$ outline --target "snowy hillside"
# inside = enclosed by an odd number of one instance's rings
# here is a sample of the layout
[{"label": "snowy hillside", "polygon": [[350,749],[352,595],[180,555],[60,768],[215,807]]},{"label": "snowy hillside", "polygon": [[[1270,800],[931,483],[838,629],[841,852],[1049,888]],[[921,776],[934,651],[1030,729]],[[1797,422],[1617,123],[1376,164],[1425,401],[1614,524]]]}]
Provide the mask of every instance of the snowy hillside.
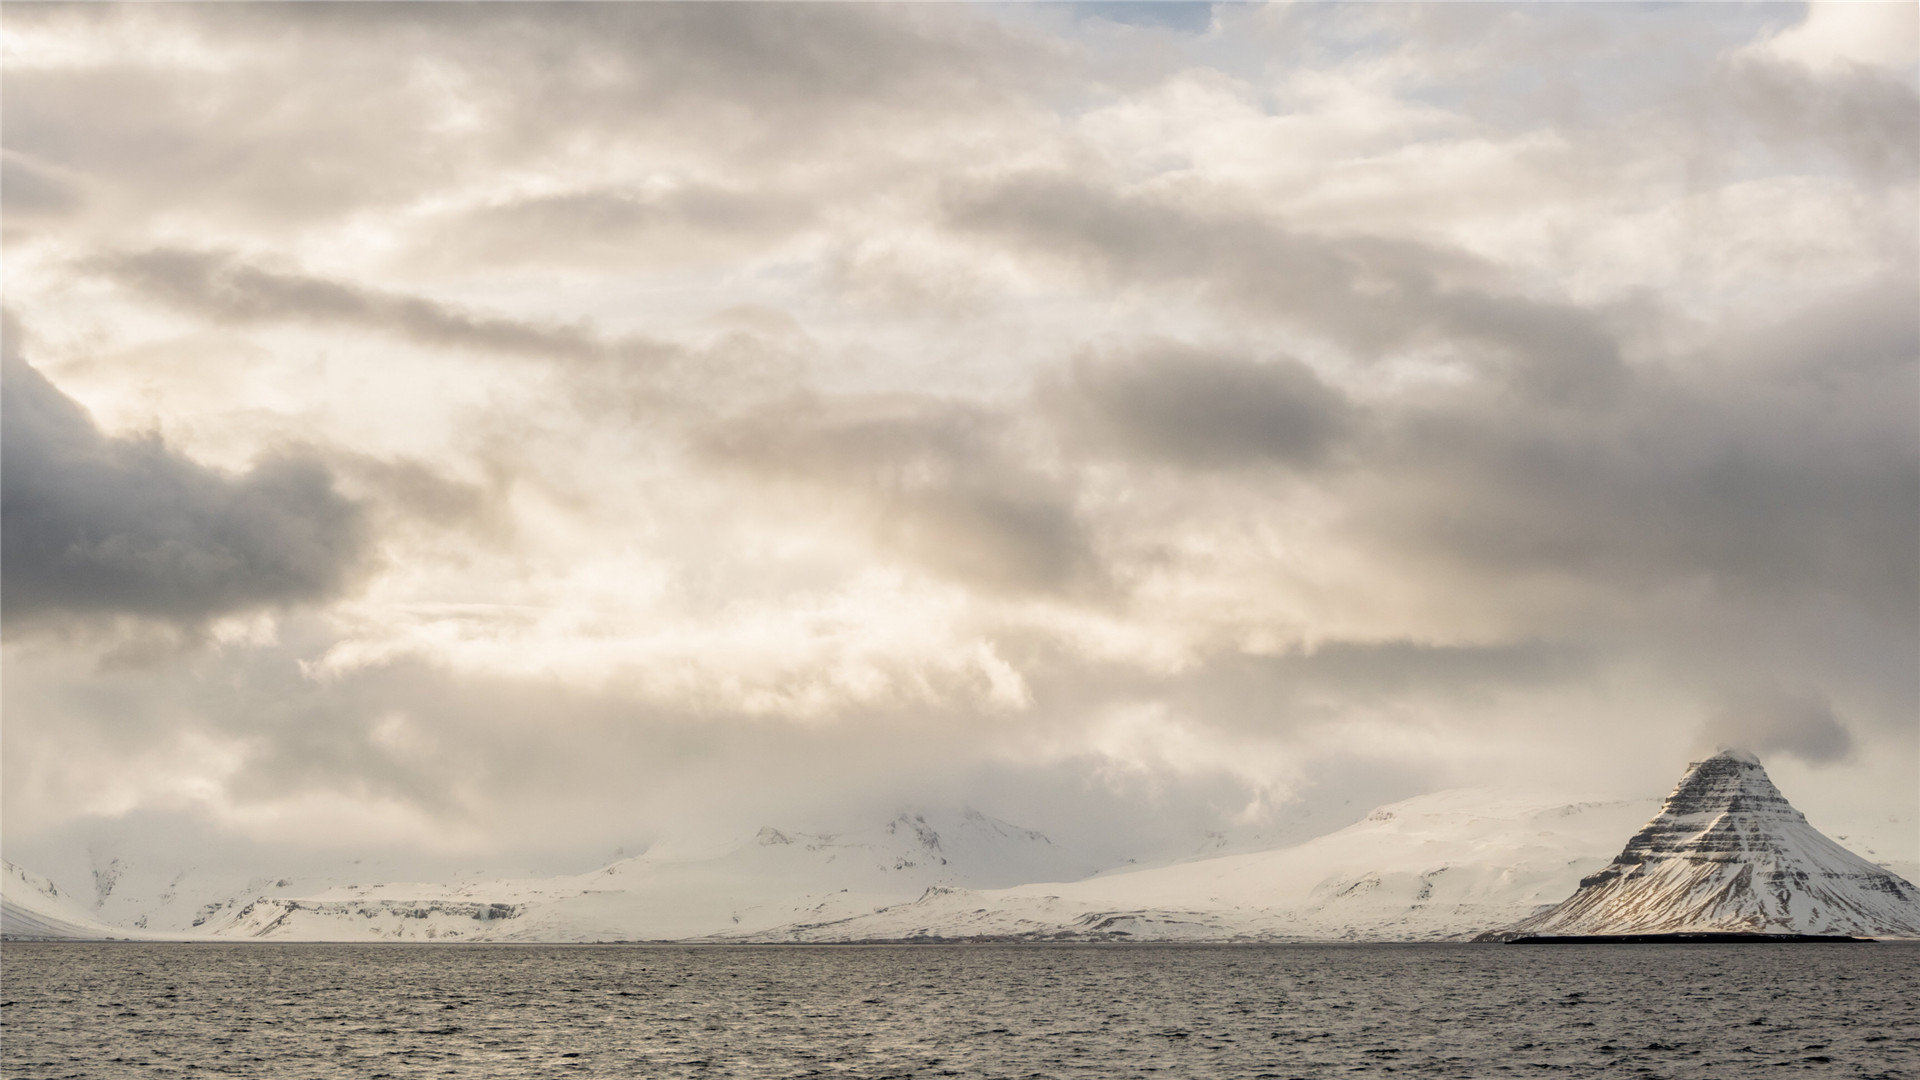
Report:
[{"label": "snowy hillside", "polygon": [[[36,925],[65,936],[136,935],[288,940],[575,941],[661,940],[842,941],[940,938],[1288,940],[1429,940],[1471,937],[1512,923],[1565,934],[1579,917],[1615,912],[1614,901],[1559,904],[1588,881],[1632,882],[1633,906],[1654,911],[1647,889],[1723,898],[1731,853],[1766,853],[1758,897],[1777,896],[1796,927],[1866,926],[1841,914],[1873,911],[1872,933],[1898,933],[1904,882],[1814,832],[1753,766],[1740,764],[1708,800],[1688,781],[1644,831],[1657,800],[1575,802],[1485,790],[1442,791],[1382,807],[1355,824],[1304,842],[1141,869],[1102,869],[1040,835],[973,811],[908,813],[871,828],[827,835],[774,828],[704,848],[665,844],[584,874],[514,879],[474,873],[452,882],[397,884],[373,864],[356,864],[334,877],[250,877],[140,865],[119,857],[96,862],[91,905],[11,867],[6,881],[8,927]],[[1815,886],[1803,896],[1787,886],[1797,873]],[[1711,858],[1680,857],[1716,844]],[[1616,856],[1641,860],[1624,872]]]},{"label": "snowy hillside", "polygon": [[816,921],[749,936],[762,940],[832,941],[984,936],[1033,938],[1423,940],[1469,936],[1537,910],[1573,888],[1582,876],[1604,865],[1618,839],[1653,808],[1653,800],[1562,804],[1483,791],[1448,791],[1381,807],[1361,822],[1302,844],[1270,851],[1205,859],[1075,882],[984,891],[936,889],[909,903],[850,919]]},{"label": "snowy hillside", "polygon": [[341,886],[308,893],[238,896],[218,909],[203,928],[216,936],[319,940],[367,939],[580,941],[681,939],[758,932],[794,923],[842,919],[910,900],[934,887],[989,888],[1065,874],[1080,878],[1099,868],[1040,835],[971,810],[957,813],[905,813],[876,828],[847,834],[812,834],[766,827],[745,841],[712,852],[657,850],[579,876],[435,885],[376,884]]},{"label": "snowy hillside", "polygon": [[1848,851],[1812,827],[1780,794],[1757,759],[1742,751],[1726,751],[1691,766],[1662,807],[1607,867],[1580,882],[1579,890],[1552,909],[1509,927],[1509,934],[1572,935],[1731,932],[1920,937],[1920,891],[1903,878]]},{"label": "snowy hillside", "polygon": [[48,940],[122,938],[134,936],[127,931],[104,924],[50,880],[0,859],[0,936],[10,940]]}]

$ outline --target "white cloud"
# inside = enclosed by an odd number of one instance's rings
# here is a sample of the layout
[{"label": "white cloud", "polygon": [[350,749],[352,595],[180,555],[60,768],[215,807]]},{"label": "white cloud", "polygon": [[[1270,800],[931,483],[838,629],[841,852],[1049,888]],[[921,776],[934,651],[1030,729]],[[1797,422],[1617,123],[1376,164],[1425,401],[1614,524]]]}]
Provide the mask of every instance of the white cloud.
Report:
[{"label": "white cloud", "polygon": [[1805,19],[1755,46],[1753,52],[1826,72],[1852,64],[1903,70],[1920,60],[1920,15],[1911,4],[1895,2],[1856,2],[1852,0],[1817,0],[1806,5]]}]

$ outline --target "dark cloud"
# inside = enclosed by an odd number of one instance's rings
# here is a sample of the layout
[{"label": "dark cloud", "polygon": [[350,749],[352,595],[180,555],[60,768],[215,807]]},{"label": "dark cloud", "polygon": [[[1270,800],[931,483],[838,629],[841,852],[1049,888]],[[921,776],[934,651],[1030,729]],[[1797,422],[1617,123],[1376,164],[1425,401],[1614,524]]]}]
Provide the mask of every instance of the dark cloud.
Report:
[{"label": "dark cloud", "polygon": [[79,617],[127,615],[192,625],[227,613],[329,599],[346,589],[369,552],[362,508],[340,495],[326,466],[311,457],[288,455],[264,459],[243,475],[228,475],[197,464],[154,438],[108,438],[84,411],[9,347],[4,357],[4,418],[0,423],[0,578],[4,579],[4,611],[8,627]]},{"label": "dark cloud", "polygon": [[[508,503],[517,478],[503,464],[490,469],[479,483],[452,478],[422,461],[354,453],[335,448],[316,455],[322,456],[350,495],[363,501],[366,509],[378,515],[374,527],[383,537],[409,527],[430,530],[472,542],[505,544],[513,540],[515,525]],[[448,561],[459,557],[449,551]]]},{"label": "dark cloud", "polygon": [[1269,463],[1308,465],[1320,461],[1354,421],[1354,411],[1345,398],[1302,363],[1285,357],[1259,362],[1168,344],[1118,358],[1083,356],[1073,361],[1063,382],[1050,394],[1071,423],[1095,439],[1142,458],[1198,467]]},{"label": "dark cloud", "polygon": [[1820,696],[1779,691],[1750,690],[1731,695],[1722,708],[1703,725],[1696,747],[1701,751],[1735,748],[1745,749],[1763,757],[1773,754],[1788,754],[1812,765],[1836,764],[1848,760],[1854,752],[1854,739],[1848,727],[1837,717],[1829,701]]},{"label": "dark cloud", "polygon": [[865,524],[882,545],[937,573],[994,591],[1055,592],[1093,588],[1101,576],[1089,533],[1075,510],[1072,488],[1023,461],[1005,416],[964,403],[927,397],[877,396],[795,399],[713,426],[702,436],[702,449],[714,459],[773,480],[796,482],[833,497],[853,499]]},{"label": "dark cloud", "polygon": [[1466,255],[1410,240],[1357,236],[1329,236],[1297,231],[1263,216],[1163,197],[1129,195],[1090,182],[1056,175],[1026,175],[990,183],[956,186],[947,196],[948,221],[957,228],[999,238],[1022,250],[1062,259],[1122,284],[1154,288],[1189,287],[1248,312],[1298,325],[1370,356],[1419,345],[1456,344],[1481,368],[1506,375],[1533,394],[1557,401],[1588,401],[1615,391],[1625,376],[1614,338],[1597,314],[1570,304],[1530,297],[1499,285],[1494,269]]},{"label": "dark cloud", "polygon": [[[1772,327],[1776,352],[1747,353],[1724,368],[1698,357],[1642,379],[1610,406],[1573,415],[1530,412],[1496,396],[1436,400],[1427,408],[1405,411],[1389,425],[1394,434],[1374,459],[1353,505],[1366,532],[1409,551],[1495,576],[1543,571],[1602,590],[1710,582],[1725,601],[1831,594],[1885,616],[1909,638],[1920,603],[1920,568],[1912,557],[1920,531],[1920,425],[1910,407],[1920,393],[1911,340],[1910,300],[1878,288],[1849,303],[1821,303]],[[1869,318],[1877,302],[1895,307]]]},{"label": "dark cloud", "polygon": [[352,326],[392,334],[425,346],[554,359],[591,360],[614,357],[620,350],[585,327],[545,324],[482,315],[426,298],[368,288],[291,271],[263,268],[229,253],[163,248],[102,257],[91,263],[94,268],[142,296],[196,315],[231,324],[303,322]]}]

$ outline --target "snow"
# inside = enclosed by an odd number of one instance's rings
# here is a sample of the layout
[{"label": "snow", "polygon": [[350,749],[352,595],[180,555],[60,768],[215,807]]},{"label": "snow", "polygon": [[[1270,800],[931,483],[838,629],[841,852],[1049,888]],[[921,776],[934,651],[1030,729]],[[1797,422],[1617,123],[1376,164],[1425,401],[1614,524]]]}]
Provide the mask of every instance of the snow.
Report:
[{"label": "snow", "polygon": [[140,936],[101,922],[50,880],[0,859],[0,936],[10,940],[95,940]]},{"label": "snow", "polygon": [[1380,808],[1359,823],[1302,844],[1261,852],[1218,857],[1076,881],[981,891],[934,890],[909,903],[844,920],[808,923],[754,936],[760,940],[842,941],[958,937],[1305,940],[1431,940],[1464,937],[1532,912],[1572,890],[1580,877],[1603,866],[1617,839],[1652,808],[1652,801],[1566,803],[1478,790],[1457,790],[1428,795]]},{"label": "snow", "polygon": [[1519,921],[1506,934],[1591,935],[1701,932],[1740,932],[1920,938],[1920,892],[1906,879],[1851,852],[1817,830],[1784,799],[1754,755],[1732,749],[1692,765],[1659,811],[1604,870],[1583,881],[1577,892],[1547,912]]},{"label": "snow", "polygon": [[1099,866],[1054,844],[1046,836],[973,811],[903,813],[875,828],[843,834],[818,834],[768,826],[749,837],[715,850],[666,845],[581,875],[519,880],[480,880],[449,884],[347,884],[312,890],[238,894],[221,905],[199,930],[218,936],[306,940],[499,940],[550,941],[685,940],[763,932],[794,923],[843,919],[911,900],[932,887],[992,888],[1062,873],[1085,877]]},{"label": "snow", "polygon": [[351,868],[352,878],[244,877],[160,868],[116,859],[96,864],[93,910],[9,863],[5,880],[5,927],[44,936],[155,936],[324,941],[853,941],[958,938],[1109,940],[1436,940],[1472,938],[1498,926],[1534,933],[1633,933],[1715,929],[1920,936],[1920,895],[1903,879],[1821,835],[1784,801],[1751,755],[1724,754],[1695,765],[1668,800],[1570,801],[1550,794],[1466,789],[1434,793],[1380,807],[1358,823],[1303,842],[1146,868],[1100,866],[1036,833],[971,810],[907,812],[871,828],[831,834],[768,826],[716,846],[663,845],[583,874],[420,883],[385,882],[374,864]]}]

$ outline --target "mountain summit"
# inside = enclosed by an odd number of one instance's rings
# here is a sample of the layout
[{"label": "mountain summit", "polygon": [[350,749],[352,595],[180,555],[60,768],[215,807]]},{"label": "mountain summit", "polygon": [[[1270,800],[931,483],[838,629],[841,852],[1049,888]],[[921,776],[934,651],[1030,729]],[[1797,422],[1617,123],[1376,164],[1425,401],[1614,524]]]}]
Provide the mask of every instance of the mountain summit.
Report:
[{"label": "mountain summit", "polygon": [[1740,750],[1727,750],[1691,765],[1656,816],[1634,835],[1610,865],[1582,880],[1575,894],[1556,906],[1488,936],[1504,938],[1525,935],[1570,936],[1736,932],[1740,933],[1920,937],[1920,888],[1849,851],[1813,828],[1776,788],[1755,756]]}]

